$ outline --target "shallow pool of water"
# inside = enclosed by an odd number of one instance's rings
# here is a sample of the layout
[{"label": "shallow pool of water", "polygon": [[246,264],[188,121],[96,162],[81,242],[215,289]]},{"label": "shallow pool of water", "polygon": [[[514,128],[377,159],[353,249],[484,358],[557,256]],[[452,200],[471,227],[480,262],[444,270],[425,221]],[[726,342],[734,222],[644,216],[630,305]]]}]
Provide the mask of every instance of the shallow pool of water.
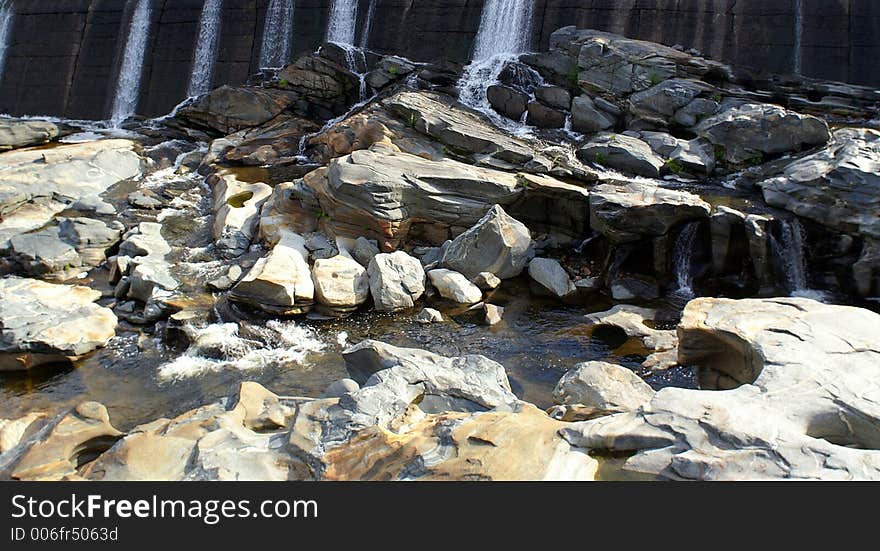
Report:
[{"label": "shallow pool of water", "polygon": [[[164,345],[158,336],[122,330],[109,346],[78,362],[75,368],[45,368],[27,373],[0,374],[0,418],[16,417],[33,410],[51,410],[89,400],[96,400],[108,406],[113,424],[124,430],[156,418],[173,416],[235,392],[240,381],[255,380],[280,395],[319,396],[330,383],[348,376],[341,353],[345,346],[370,338],[400,346],[417,347],[445,355],[482,354],[504,365],[516,395],[543,408],[552,405],[551,390],[566,371],[581,361],[606,360],[635,369],[654,387],[675,386],[694,387],[690,371],[683,369],[652,375],[641,372],[642,351],[630,341],[623,342],[589,331],[582,318],[587,312],[607,309],[611,304],[600,300],[589,306],[570,306],[530,296],[526,282],[514,279],[493,295],[492,302],[505,307],[503,322],[491,328],[478,323],[478,314],[439,303],[429,305],[440,308],[448,316],[448,322],[422,326],[414,320],[419,308],[395,315],[363,312],[342,320],[294,322],[313,331],[308,333],[322,345],[321,351],[307,353],[300,362],[290,360],[290,356],[274,353],[279,344],[265,345],[267,360],[264,365],[234,361],[220,369],[195,370],[179,377],[164,377],[161,371],[182,354]],[[245,337],[249,326],[259,326],[266,321],[242,322]]]}]

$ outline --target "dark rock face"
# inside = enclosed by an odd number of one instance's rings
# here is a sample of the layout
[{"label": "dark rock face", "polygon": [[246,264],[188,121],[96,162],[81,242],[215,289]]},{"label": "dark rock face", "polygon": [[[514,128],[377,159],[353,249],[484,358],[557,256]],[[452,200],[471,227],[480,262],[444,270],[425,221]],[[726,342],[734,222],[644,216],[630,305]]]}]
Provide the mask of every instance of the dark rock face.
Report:
[{"label": "dark rock face", "polygon": [[[132,7],[124,0],[66,0],[61,3],[38,0],[17,0],[15,21],[5,71],[0,80],[0,112],[12,114],[45,114],[98,119],[106,117],[118,72],[119,59]],[[795,1],[723,0],[708,2],[701,0],[617,2],[567,2],[563,0],[535,0],[532,48],[546,50],[551,32],[568,25],[604,30],[642,39],[696,48],[711,58],[774,73],[791,73],[794,69]],[[378,3],[368,38],[362,36],[369,0],[360,0],[357,42],[365,38],[369,48],[381,53],[399,54],[415,60],[468,62],[484,3],[459,0],[391,0]],[[880,79],[873,67],[880,50],[880,6],[870,0],[843,2],[803,0],[802,74],[821,78],[876,85]],[[190,71],[202,0],[155,1],[138,113],[150,116],[165,114],[184,98]],[[213,84],[239,84],[256,72],[268,0],[228,0],[224,2],[219,54]],[[330,0],[303,0],[295,3],[293,56],[315,50],[324,39]]]}]

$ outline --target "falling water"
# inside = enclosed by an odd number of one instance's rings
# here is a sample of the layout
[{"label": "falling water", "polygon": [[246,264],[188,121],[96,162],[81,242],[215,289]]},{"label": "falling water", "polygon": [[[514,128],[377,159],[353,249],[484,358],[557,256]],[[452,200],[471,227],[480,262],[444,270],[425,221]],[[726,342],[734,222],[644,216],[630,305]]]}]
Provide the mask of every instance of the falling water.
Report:
[{"label": "falling water", "polygon": [[803,0],[796,0],[795,5],[795,37],[793,57],[793,73],[799,75],[802,73],[802,50],[803,28]]},{"label": "falling water", "polygon": [[13,12],[13,4],[12,0],[0,0],[0,79],[2,77],[8,46],[12,28]]},{"label": "falling water", "polygon": [[151,0],[130,0],[137,2],[129,27],[115,94],[111,117],[112,123],[116,126],[135,113],[137,108],[151,20]]},{"label": "falling water", "polygon": [[378,2],[378,0],[370,0],[366,17],[360,40],[358,45],[361,49],[365,49],[368,47],[369,37]]},{"label": "falling water", "polygon": [[517,55],[527,51],[530,45],[531,27],[533,12],[533,0],[487,0],[482,11],[480,25],[475,41],[471,64],[467,66],[458,85],[462,103],[488,113],[486,94],[487,87],[497,83],[498,77],[507,62],[515,59]]},{"label": "falling water", "polygon": [[796,220],[781,220],[779,226],[779,235],[778,240],[775,236],[771,236],[771,245],[781,265],[787,288],[791,292],[806,290],[806,262],[803,247],[803,232],[802,225]]},{"label": "falling water", "polygon": [[264,28],[260,59],[260,67],[265,68],[278,68],[283,66],[289,61],[292,49],[292,37],[294,13],[294,0],[271,0],[267,13]]},{"label": "falling water", "polygon": [[333,0],[330,11],[330,17],[327,30],[326,41],[346,45],[353,45],[355,41],[357,14],[358,3],[357,0]]},{"label": "falling water", "polygon": [[693,256],[695,240],[699,227],[699,222],[691,222],[684,226],[675,243],[673,251],[673,269],[676,287],[673,293],[677,296],[689,299],[694,298],[695,294],[693,287]]},{"label": "falling water", "polygon": [[821,298],[823,293],[809,289],[808,283],[804,231],[802,224],[796,219],[780,220],[778,238],[772,234],[770,238],[771,249],[778,260],[787,289],[792,296],[804,296],[812,298]]},{"label": "falling water", "polygon": [[210,90],[212,82],[214,69],[218,53],[223,0],[206,0],[201,13],[191,76],[188,92],[189,97],[202,94]]}]

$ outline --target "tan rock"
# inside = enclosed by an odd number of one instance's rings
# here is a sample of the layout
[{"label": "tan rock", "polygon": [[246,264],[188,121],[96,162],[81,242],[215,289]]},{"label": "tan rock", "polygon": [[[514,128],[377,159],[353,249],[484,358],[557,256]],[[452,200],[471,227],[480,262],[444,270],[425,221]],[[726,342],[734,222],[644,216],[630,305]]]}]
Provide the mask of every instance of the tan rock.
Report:
[{"label": "tan rock", "polygon": [[330,480],[593,480],[599,463],[587,455],[571,449],[556,433],[566,424],[552,419],[532,405],[521,403],[517,411],[492,411],[478,414],[448,413],[422,416],[411,411],[410,418],[402,420],[398,432],[377,427],[364,429],[348,443],[333,448],[326,453],[327,469],[323,478]]},{"label": "tan rock", "polygon": [[35,442],[21,444],[26,447],[19,452],[21,457],[8,469],[12,478],[20,480],[60,480],[76,473],[78,467],[111,447],[123,435],[110,424],[108,412],[104,406],[96,402],[84,402],[47,426],[44,433]]}]

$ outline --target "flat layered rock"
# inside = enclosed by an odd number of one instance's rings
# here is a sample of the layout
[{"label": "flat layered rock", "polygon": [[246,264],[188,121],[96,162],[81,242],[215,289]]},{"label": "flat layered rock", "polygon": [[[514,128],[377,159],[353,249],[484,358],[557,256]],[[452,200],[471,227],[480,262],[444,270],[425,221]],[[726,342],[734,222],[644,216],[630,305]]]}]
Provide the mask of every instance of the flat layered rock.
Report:
[{"label": "flat layered rock", "polygon": [[631,182],[620,185],[604,184],[592,189],[590,195],[591,222],[594,229],[616,243],[634,242],[644,238],[665,235],[675,226],[684,222],[708,217],[712,207],[696,195],[685,191],[670,190],[649,183]]},{"label": "flat layered rock", "polygon": [[12,149],[48,143],[59,136],[59,128],[51,121],[29,120],[23,120],[0,118],[0,150],[7,149]]},{"label": "flat layered rock", "polygon": [[259,126],[274,118],[295,101],[295,95],[281,91],[251,87],[235,87],[225,85],[199,97],[194,101],[184,106],[177,112],[176,117],[187,124],[225,135],[247,128]]},{"label": "flat layered rock", "polygon": [[0,166],[5,167],[0,173],[0,242],[18,234],[41,228],[53,219],[55,215],[74,205],[82,206],[87,203],[102,204],[99,196],[112,186],[124,180],[139,178],[142,174],[142,158],[134,151],[135,143],[129,140],[113,139],[77,144],[66,144],[47,149],[23,149],[0,153]]},{"label": "flat layered rock", "polygon": [[62,361],[85,354],[105,345],[115,334],[117,319],[111,310],[93,303],[101,297],[101,292],[82,286],[57,285],[36,280],[16,277],[0,278],[0,370],[17,370],[28,369],[40,364]]}]

